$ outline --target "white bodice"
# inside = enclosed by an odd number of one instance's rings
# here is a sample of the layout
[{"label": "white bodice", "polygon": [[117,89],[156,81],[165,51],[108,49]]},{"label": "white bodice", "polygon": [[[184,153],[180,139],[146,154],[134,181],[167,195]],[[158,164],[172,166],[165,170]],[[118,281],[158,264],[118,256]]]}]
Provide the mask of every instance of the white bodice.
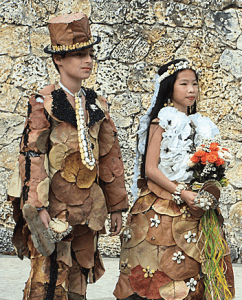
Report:
[{"label": "white bodice", "polygon": [[187,161],[188,163],[191,147],[193,142],[191,136],[192,131],[191,120],[195,126],[196,131],[194,139],[195,147],[200,146],[203,139],[212,139],[219,134],[219,130],[215,124],[207,117],[205,117],[198,113],[188,116],[173,107],[165,107],[160,110],[158,116],[159,120],[159,124],[165,131],[162,136],[162,140],[160,148],[160,161],[158,167],[161,172],[172,181],[178,181],[191,182],[193,172],[188,170]]}]

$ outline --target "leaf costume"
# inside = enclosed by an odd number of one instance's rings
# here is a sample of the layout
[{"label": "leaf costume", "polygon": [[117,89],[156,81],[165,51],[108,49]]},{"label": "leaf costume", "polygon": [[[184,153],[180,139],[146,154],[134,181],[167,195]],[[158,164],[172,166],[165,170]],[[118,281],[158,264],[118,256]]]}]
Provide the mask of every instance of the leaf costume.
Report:
[{"label": "leaf costume", "polygon": [[96,162],[95,166],[91,171],[83,164],[79,148],[77,124],[75,111],[68,100],[64,91],[54,85],[49,85],[38,93],[32,95],[28,104],[28,113],[20,147],[19,163],[16,167],[8,193],[14,207],[14,219],[16,223],[13,239],[13,243],[21,260],[25,254],[31,259],[31,269],[30,276],[24,291],[24,299],[34,299],[35,295],[44,300],[50,278],[51,261],[49,257],[44,257],[34,248],[28,227],[23,217],[21,210],[24,204],[30,204],[38,208],[47,207],[51,218],[58,218],[63,221],[67,221],[73,228],[72,232],[56,245],[58,274],[55,291],[55,299],[67,299],[67,293],[71,300],[76,295],[85,295],[87,282],[93,283],[103,275],[104,267],[97,248],[99,232],[105,233],[104,223],[109,213],[116,211],[126,211],[128,207],[127,194],[125,190],[123,164],[115,126],[108,113],[106,101],[103,97],[99,96],[91,89],[84,89],[86,96],[86,109],[88,116],[87,126],[93,154]]},{"label": "leaf costume", "polygon": [[[234,280],[229,248],[225,240],[223,229],[223,219],[218,207],[214,212],[218,219],[216,238],[211,242],[217,245],[221,240],[225,251],[221,253],[219,247],[214,247],[214,256],[221,255],[220,266],[225,277],[228,294],[223,295],[224,291],[219,285],[223,281],[219,279],[211,284],[210,292],[216,284],[221,288],[220,295],[205,292],[204,280],[211,270],[206,267],[210,258],[203,255],[204,246],[209,249],[208,253],[212,249],[202,229],[206,225],[201,217],[197,217],[191,213],[185,202],[179,205],[172,201],[172,194],[147,178],[138,180],[138,186],[140,190],[139,196],[132,208],[125,228],[123,233],[122,248],[120,259],[120,276],[113,294],[119,299],[149,299],[180,300],[185,299],[202,300],[205,293],[206,299],[231,299],[234,295]],[[174,182],[184,182],[189,184],[193,178],[192,172],[188,169],[187,163],[191,149],[196,148],[200,143],[202,138],[214,138],[219,132],[218,128],[209,118],[196,114],[187,116],[173,107],[166,107],[161,109],[158,115],[159,120],[151,126],[161,126],[164,130],[160,147],[160,159],[158,167],[167,178]]]}]

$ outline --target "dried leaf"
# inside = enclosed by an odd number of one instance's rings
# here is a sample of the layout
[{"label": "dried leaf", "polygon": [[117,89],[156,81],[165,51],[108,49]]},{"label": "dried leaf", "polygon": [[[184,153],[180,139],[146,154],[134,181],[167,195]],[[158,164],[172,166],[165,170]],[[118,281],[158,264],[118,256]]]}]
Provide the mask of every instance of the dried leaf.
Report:
[{"label": "dried leaf", "polygon": [[149,299],[160,299],[161,297],[159,292],[159,288],[164,285],[170,282],[172,280],[164,273],[156,270],[152,277],[148,276],[147,278],[144,277],[145,273],[140,265],[139,264],[136,268],[132,269],[131,274],[129,277],[129,279],[132,290],[142,297],[145,297]]},{"label": "dried leaf", "polygon": [[49,159],[51,166],[55,168],[56,170],[60,170],[63,162],[64,157],[65,157],[68,150],[68,147],[64,144],[58,144],[54,146],[53,146],[51,150],[50,151],[49,155]]},{"label": "dried leaf", "polygon": [[67,206],[68,214],[67,221],[68,221],[70,225],[74,225],[81,224],[83,225],[86,224],[87,220],[88,217],[92,208],[93,199],[89,196],[84,202],[82,205],[69,206],[69,205]]},{"label": "dried leaf", "polygon": [[111,182],[113,181],[115,177],[120,177],[123,173],[123,163],[121,158],[120,147],[119,149],[118,139],[116,139],[115,143],[108,154],[102,157],[100,157],[99,170],[99,175],[101,179],[105,182]]},{"label": "dried leaf", "polygon": [[[186,255],[187,254],[181,250],[178,246],[172,246],[167,249],[166,249],[161,258],[160,265],[161,263],[161,269],[173,280],[181,281],[195,276],[199,273],[200,269],[200,264],[195,260]],[[186,259],[182,259],[180,263],[177,263],[177,260],[173,260],[172,258],[174,257],[174,253],[178,253],[178,251],[182,252],[182,254],[185,258]]]},{"label": "dried leaf", "polygon": [[75,255],[78,263],[83,267],[88,269],[93,267],[94,265],[94,243],[93,232],[90,228],[86,233],[80,236],[74,238],[72,242],[72,249],[75,251]]},{"label": "dried leaf", "polygon": [[38,184],[37,188],[38,200],[43,204],[41,205],[47,207],[49,204],[48,197],[49,199],[49,192],[50,180],[48,177],[46,178]]},{"label": "dried leaf", "polygon": [[82,162],[80,152],[74,152],[66,157],[62,165],[64,170],[61,172],[61,176],[66,180],[70,182],[76,182],[77,186],[80,188],[89,188],[92,184],[96,178],[96,173],[97,171],[95,166],[93,170],[90,170],[87,168],[85,166]]},{"label": "dried leaf", "polygon": [[[139,244],[134,247],[130,248],[128,248],[122,247],[122,250],[120,256],[120,268],[121,272],[129,274],[131,270],[132,269],[136,267],[137,265],[141,265],[144,269],[148,266],[152,269],[162,271],[160,265],[160,259],[166,248],[165,247],[153,245],[144,240]],[[127,262],[127,267],[125,267],[126,265],[121,266],[122,262]]]},{"label": "dried leaf", "polygon": [[[175,245],[176,244],[172,234],[172,224],[173,218],[169,216],[156,214],[153,210],[149,210],[145,215],[148,221],[149,225],[149,229],[147,234],[146,239],[149,243],[156,245],[169,246]],[[155,218],[156,215],[160,223],[153,226],[151,226],[155,223],[150,222],[152,221],[150,220]]]},{"label": "dried leaf", "polygon": [[53,99],[51,95],[46,95],[48,96],[45,96],[44,102],[44,106],[49,115],[56,121],[60,122],[64,122],[62,121],[61,121],[54,116],[52,110],[52,105]]},{"label": "dried leaf", "polygon": [[67,205],[64,203],[58,200],[55,196],[55,195],[51,189],[50,188],[49,199],[49,213],[51,218],[55,218],[59,213],[67,210]]},{"label": "dried leaf", "polygon": [[[173,281],[163,286],[162,286],[159,291],[162,298],[172,300],[181,300],[185,298],[188,294],[189,293],[189,289],[184,281]],[[203,297],[201,298],[195,298],[198,299],[202,299]]]},{"label": "dried leaf", "polygon": [[[173,220],[173,225],[172,229],[173,231],[173,235],[177,245],[189,256],[195,259],[196,261],[201,262],[200,252],[202,250],[204,243],[204,235],[201,235],[201,233],[198,229],[198,221],[191,217],[183,218],[182,216],[175,218]],[[200,241],[199,242],[197,246],[197,242],[192,242],[188,243],[184,236],[188,234],[188,231],[191,231],[191,233],[196,234],[195,239]],[[198,252],[198,248],[201,250],[199,251]]]},{"label": "dried leaf", "polygon": [[131,220],[131,224],[123,230],[125,231],[129,230],[131,237],[124,245],[125,248],[130,248],[135,246],[144,240],[148,231],[149,225],[146,217],[141,213],[140,214],[134,215],[132,215]]},{"label": "dried leaf", "polygon": [[158,198],[155,202],[152,207],[154,211],[155,211],[160,214],[164,214],[175,217],[176,216],[178,216],[182,214],[180,211],[180,207],[174,202],[169,200],[165,200],[160,198]]},{"label": "dried leaf", "polygon": [[78,149],[78,134],[77,130],[74,126],[69,123],[65,122],[63,122],[56,126],[55,128],[52,132],[50,136],[50,140],[54,143],[52,144],[64,144],[66,145],[68,149],[72,149],[75,151],[79,150]]},{"label": "dried leaf", "polygon": [[58,200],[59,200],[69,205],[81,205],[90,194],[90,189],[80,189],[75,183],[71,183],[65,180],[60,174],[60,172],[57,172],[53,177],[51,182],[52,188],[53,191]]},{"label": "dried leaf", "polygon": [[125,185],[124,174],[123,174],[119,177],[115,178],[114,182],[108,183],[101,182],[101,186],[103,190],[107,203],[108,207],[114,206],[115,205],[126,199],[127,195],[126,188],[125,190]]},{"label": "dried leaf", "polygon": [[128,275],[123,273],[120,273],[118,282],[117,283],[115,289],[113,293],[116,298],[121,299],[125,299],[132,295],[134,293],[131,287],[129,282]]},{"label": "dried leaf", "polygon": [[139,198],[135,203],[131,210],[131,213],[134,214],[140,213],[143,212],[148,211],[154,202],[157,198],[157,196],[155,194],[151,193],[147,194],[143,195],[145,196],[139,197]]},{"label": "dried leaf", "polygon": [[72,291],[72,293],[78,294],[85,295],[87,286],[85,274],[82,274],[81,267],[74,259],[73,261],[73,265],[70,270],[69,275],[69,283],[68,290],[71,291]]},{"label": "dried leaf", "polygon": [[88,221],[88,225],[92,230],[97,231],[101,230],[107,217],[107,210],[106,201],[101,188],[95,183],[94,182],[91,188],[90,187],[91,192],[90,193],[90,197],[93,199],[92,204],[92,208],[90,213],[87,219]]},{"label": "dried leaf", "polygon": [[64,262],[67,266],[71,267],[72,265],[71,248],[71,242],[62,241],[58,243],[57,244],[57,261],[60,261]]},{"label": "dried leaf", "polygon": [[44,130],[40,132],[38,138],[37,136],[36,144],[39,151],[43,153],[47,153],[48,149],[48,145],[50,132],[50,129],[45,129],[47,130]]},{"label": "dried leaf", "polygon": [[110,121],[104,120],[101,125],[100,127],[98,141],[99,139],[99,146],[100,156],[103,156],[110,152],[111,149],[115,141],[115,138],[113,129],[109,122]]},{"label": "dried leaf", "polygon": [[31,112],[30,115],[30,119],[28,119],[28,123],[29,123],[31,129],[37,130],[47,128],[45,129],[49,128],[50,124],[47,119],[45,113],[43,105],[42,106],[42,107]]}]

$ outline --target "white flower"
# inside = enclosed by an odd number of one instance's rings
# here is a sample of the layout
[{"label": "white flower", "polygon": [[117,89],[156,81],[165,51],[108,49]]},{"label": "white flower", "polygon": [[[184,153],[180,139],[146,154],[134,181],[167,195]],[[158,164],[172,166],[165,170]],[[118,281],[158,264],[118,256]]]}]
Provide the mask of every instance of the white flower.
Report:
[{"label": "white flower", "polygon": [[91,103],[90,108],[95,111],[96,110],[97,110],[99,109],[95,106],[97,105],[92,104]]},{"label": "white flower", "polygon": [[124,229],[123,236],[123,240],[127,243],[130,238],[131,240],[131,235],[129,229],[125,230]]},{"label": "white flower", "polygon": [[199,206],[204,209],[205,208],[207,210],[209,210],[211,205],[213,204],[208,200],[209,199],[205,197],[201,197],[200,200],[200,205]]},{"label": "white flower", "polygon": [[190,160],[188,160],[187,165],[190,167],[194,167],[195,165],[195,163]]},{"label": "white flower", "polygon": [[175,261],[176,260],[179,265],[183,259],[184,260],[185,260],[185,256],[181,254],[183,253],[180,251],[177,252],[179,253],[173,253],[174,257],[171,259]]},{"label": "white flower", "polygon": [[155,226],[157,228],[160,223],[160,221],[158,217],[159,216],[155,214],[154,218],[150,218],[151,223],[151,227]]},{"label": "white flower", "polygon": [[191,233],[191,231],[188,231],[188,234],[184,235],[185,240],[186,238],[187,243],[195,242],[194,243],[197,241],[195,237],[196,235],[196,233]]},{"label": "white flower", "polygon": [[189,289],[193,292],[195,291],[195,286],[197,285],[197,281],[193,278],[191,278],[189,283],[188,281],[186,284]]}]

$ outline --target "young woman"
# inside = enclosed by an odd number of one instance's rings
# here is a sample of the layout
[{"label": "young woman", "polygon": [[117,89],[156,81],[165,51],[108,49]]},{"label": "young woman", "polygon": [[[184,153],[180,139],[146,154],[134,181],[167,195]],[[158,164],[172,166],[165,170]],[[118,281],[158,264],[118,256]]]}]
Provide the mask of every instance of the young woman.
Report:
[{"label": "young woman", "polygon": [[[51,54],[55,65],[60,74],[60,82],[55,85],[49,85],[39,92],[32,95],[28,104],[28,113],[20,148],[19,166],[16,170],[8,193],[14,205],[14,216],[16,223],[13,242],[21,260],[25,254],[31,259],[31,269],[30,276],[25,286],[23,299],[62,299],[77,300],[86,299],[87,282],[92,283],[98,280],[104,274],[104,268],[98,250],[98,240],[99,232],[105,232],[104,223],[108,213],[111,213],[111,228],[112,236],[120,232],[122,223],[122,217],[121,212],[128,209],[128,204],[124,181],[123,165],[115,126],[108,113],[105,99],[97,94],[93,89],[83,88],[83,81],[90,76],[93,66],[93,45],[99,42],[100,38],[92,37],[87,16],[82,13],[75,13],[52,18],[49,22],[51,44],[45,48],[45,52]],[[20,181],[20,185],[15,184]]]},{"label": "young woman", "polygon": [[[214,139],[219,133],[217,126],[208,118],[196,113],[196,102],[198,95],[198,75],[193,65],[185,60],[174,60],[161,67],[158,73],[155,91],[151,105],[146,115],[141,118],[138,134],[138,143],[134,175],[134,184],[132,188],[135,200],[139,187],[141,190],[139,196],[132,208],[123,235],[123,241],[120,262],[120,276],[114,294],[118,299],[163,299],[167,300],[190,299],[232,299],[234,292],[233,272],[228,247],[222,236],[226,248],[216,268],[221,271],[221,279],[211,280],[209,288],[205,289],[204,280],[211,270],[207,266],[203,254],[206,238],[201,228],[201,220],[204,214],[204,210],[196,205],[194,201],[197,194],[191,190],[189,184],[193,179],[193,173],[188,164],[190,154],[195,152],[203,139]],[[219,209],[215,212],[219,215]]]}]

